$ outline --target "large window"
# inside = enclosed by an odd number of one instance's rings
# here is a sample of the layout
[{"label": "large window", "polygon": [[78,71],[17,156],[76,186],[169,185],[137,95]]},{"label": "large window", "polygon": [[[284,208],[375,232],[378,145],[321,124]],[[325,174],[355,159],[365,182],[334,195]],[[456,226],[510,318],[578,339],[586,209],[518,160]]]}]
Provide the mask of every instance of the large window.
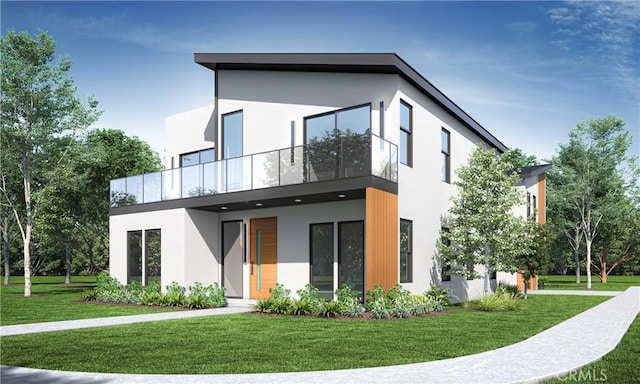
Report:
[{"label": "large window", "polygon": [[310,224],[310,283],[317,288],[319,297],[329,300],[333,300],[334,280],[333,276],[334,266],[333,262],[334,258],[334,227],[333,223],[324,223],[320,224]]},{"label": "large window", "polygon": [[412,129],[413,124],[412,107],[404,101],[401,101],[400,106],[400,163],[410,166],[412,166]]},{"label": "large window", "polygon": [[145,254],[146,276],[146,284],[154,283],[161,284],[161,230],[159,229],[145,230]]},{"label": "large window", "polygon": [[138,230],[139,231],[127,231],[127,247],[128,269],[128,279],[127,284],[136,281],[143,283],[142,278],[142,238],[142,231]]},{"label": "large window", "polygon": [[305,133],[306,181],[315,181],[332,180],[338,178],[363,176],[371,172],[371,164],[370,143],[371,139],[368,135],[371,131],[371,106],[369,105],[359,106],[305,118]]},{"label": "large window", "polygon": [[441,132],[441,180],[445,182],[450,183],[451,179],[450,164],[450,132],[443,128]]},{"label": "large window", "polygon": [[400,264],[399,268],[400,272],[400,282],[403,283],[412,282],[412,237],[412,222],[408,220],[400,219]]},{"label": "large window", "polygon": [[364,299],[364,221],[355,221],[353,222],[340,222],[338,225],[338,243],[339,255],[338,253],[339,268],[338,272],[339,278],[339,288],[346,284],[350,286],[360,294],[361,299]]}]

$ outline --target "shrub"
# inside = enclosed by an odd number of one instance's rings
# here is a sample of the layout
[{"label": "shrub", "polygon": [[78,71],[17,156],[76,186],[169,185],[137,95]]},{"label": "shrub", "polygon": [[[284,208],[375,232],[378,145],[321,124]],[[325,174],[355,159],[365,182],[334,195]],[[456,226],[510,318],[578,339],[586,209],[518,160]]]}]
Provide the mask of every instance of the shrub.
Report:
[{"label": "shrub", "polygon": [[333,301],[325,301],[321,303],[319,315],[320,314],[321,317],[331,318],[332,317],[336,317],[340,315],[341,311],[339,306],[337,302]]},{"label": "shrub", "polygon": [[97,295],[95,290],[87,290],[83,292],[82,299],[84,301],[95,301],[97,296]]},{"label": "shrub", "polygon": [[206,292],[209,298],[212,307],[222,307],[227,305],[227,299],[225,295],[226,291],[226,287],[220,287],[216,282],[206,288]]},{"label": "shrub", "polygon": [[497,292],[491,295],[483,295],[479,300],[466,302],[464,306],[468,308],[472,308],[484,311],[510,311],[518,309],[520,306],[521,301],[510,294],[506,292]]},{"label": "shrub", "polygon": [[496,289],[496,293],[507,294],[512,296],[517,299],[520,299],[524,297],[524,296],[519,290],[517,285],[509,284],[502,282],[501,282]]},{"label": "shrub", "polygon": [[283,284],[278,283],[273,287],[269,289],[269,292],[272,298],[287,298],[290,296],[291,292],[290,290],[285,288]]},{"label": "shrub", "polygon": [[316,314],[319,312],[319,308],[323,300],[318,297],[318,289],[311,284],[307,284],[304,289],[298,290],[297,293],[299,297],[299,300],[295,301],[295,303],[304,302],[304,306],[302,303],[296,305],[301,309],[304,309],[305,314]]},{"label": "shrub", "polygon": [[344,284],[340,289],[336,290],[337,302],[340,308],[341,314],[350,317],[357,317],[361,316],[364,310],[360,302],[359,293],[354,290],[350,285]]},{"label": "shrub", "polygon": [[543,276],[539,276],[538,279],[538,288],[540,289],[544,289],[548,284],[548,278]]},{"label": "shrub", "polygon": [[142,304],[150,306],[167,306],[166,302],[165,297],[161,292],[149,292],[149,293],[145,295],[144,300]]},{"label": "shrub", "polygon": [[290,309],[291,314],[299,316],[308,315],[316,315],[319,311],[319,306],[321,305],[319,301],[317,303],[309,301],[308,299],[301,299],[299,300],[294,300],[291,302]]},{"label": "shrub", "polygon": [[442,287],[438,287],[435,285],[431,285],[430,289],[424,295],[429,298],[443,307],[451,306],[452,302],[452,296],[447,288]]},{"label": "shrub", "polygon": [[186,303],[185,288],[180,286],[177,282],[173,281],[170,285],[167,286],[167,292],[165,298],[166,305],[174,307],[175,306],[184,306]]}]

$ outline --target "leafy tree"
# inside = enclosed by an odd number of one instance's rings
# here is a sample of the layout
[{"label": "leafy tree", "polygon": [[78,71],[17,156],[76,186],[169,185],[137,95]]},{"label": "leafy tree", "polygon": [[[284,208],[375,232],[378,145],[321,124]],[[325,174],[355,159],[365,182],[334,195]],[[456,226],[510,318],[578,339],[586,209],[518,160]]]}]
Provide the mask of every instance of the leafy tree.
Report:
[{"label": "leafy tree", "polygon": [[[550,196],[561,201],[553,203],[565,208],[554,214],[561,214],[559,220],[572,223],[572,234],[577,242],[582,238],[586,255],[587,288],[591,288],[591,273],[593,260],[594,242],[604,240],[605,234],[614,225],[623,211],[619,209],[624,196],[637,196],[637,179],[639,171],[634,158],[627,153],[632,143],[631,137],[624,127],[625,123],[614,115],[601,118],[581,122],[569,134],[569,143],[561,146],[553,160],[559,171],[557,178],[551,180],[551,188],[560,192]],[[612,237],[608,239],[603,252],[608,252],[613,239],[621,237],[619,233],[609,232]],[[579,244],[574,244],[574,250],[579,251]],[[606,267],[600,269],[600,273],[608,271]],[[574,236],[577,232],[582,236]]]},{"label": "leafy tree", "polygon": [[494,150],[477,147],[471,154],[467,165],[461,167],[456,171],[459,178],[454,184],[458,190],[458,195],[452,198],[453,204],[446,217],[446,226],[449,232],[441,234],[450,240],[439,244],[440,256],[444,264],[451,267],[449,273],[469,277],[476,277],[476,273],[470,267],[477,264],[485,265],[485,292],[489,291],[489,274],[493,271],[517,272],[518,266],[517,257],[525,246],[525,219],[512,215],[513,208],[523,203],[523,197],[516,187],[519,177],[517,172],[511,172],[513,165],[497,156]]},{"label": "leafy tree", "polygon": [[[8,144],[2,150],[8,152],[6,167],[18,169],[22,180],[23,207],[14,200],[16,195],[7,189],[13,182],[2,183],[2,193],[6,204],[11,208],[22,238],[23,246],[25,286],[24,295],[28,298],[31,294],[31,241],[39,205],[56,178],[69,166],[68,153],[75,144],[77,135],[97,120],[100,114],[97,108],[97,101],[90,96],[86,106],[77,97],[73,81],[69,74],[71,64],[67,57],[55,58],[56,43],[51,36],[43,32],[32,38],[28,32],[17,33],[10,31],[1,39],[0,76],[1,91],[0,100],[2,134]],[[67,144],[60,147],[61,141]]]},{"label": "leafy tree", "polygon": [[500,156],[502,160],[511,164],[513,168],[520,169],[524,167],[537,165],[539,163],[537,157],[534,155],[527,155],[524,151],[519,148],[510,148]]},{"label": "leafy tree", "polygon": [[547,270],[549,263],[548,243],[545,231],[545,225],[532,221],[527,221],[525,225],[524,247],[522,248],[521,252],[517,254],[516,259],[518,269],[522,272],[524,283],[524,292],[525,300],[527,297],[527,289],[529,280],[535,276]]},{"label": "leafy tree", "polygon": [[153,151],[147,143],[136,137],[130,137],[120,130],[97,129],[89,132],[82,142],[73,164],[74,183],[63,183],[61,193],[66,197],[67,215],[73,219],[73,243],[75,248],[74,271],[86,274],[94,274],[105,269],[108,263],[108,230],[110,202],[109,187],[109,180],[163,170],[161,161],[157,153]]}]

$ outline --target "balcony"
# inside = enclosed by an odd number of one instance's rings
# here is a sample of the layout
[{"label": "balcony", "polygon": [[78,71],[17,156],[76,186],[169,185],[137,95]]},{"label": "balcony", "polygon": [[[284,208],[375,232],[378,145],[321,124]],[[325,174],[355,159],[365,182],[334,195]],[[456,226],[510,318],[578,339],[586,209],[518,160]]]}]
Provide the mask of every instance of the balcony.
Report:
[{"label": "balcony", "polygon": [[266,152],[141,175],[111,180],[110,185],[110,207],[119,207],[173,200],[309,183],[313,183],[366,176],[374,176],[397,184],[397,167],[398,161],[397,146],[375,135],[368,134],[314,142],[303,146],[292,147]]}]

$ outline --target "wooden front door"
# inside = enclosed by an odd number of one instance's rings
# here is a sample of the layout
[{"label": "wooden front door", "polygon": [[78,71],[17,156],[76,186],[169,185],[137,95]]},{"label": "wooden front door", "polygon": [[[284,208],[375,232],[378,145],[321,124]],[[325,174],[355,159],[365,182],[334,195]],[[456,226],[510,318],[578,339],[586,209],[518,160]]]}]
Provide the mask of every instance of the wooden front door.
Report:
[{"label": "wooden front door", "polygon": [[269,289],[276,286],[277,280],[277,218],[274,217],[270,218],[250,219],[250,299],[260,299],[269,297]]}]

